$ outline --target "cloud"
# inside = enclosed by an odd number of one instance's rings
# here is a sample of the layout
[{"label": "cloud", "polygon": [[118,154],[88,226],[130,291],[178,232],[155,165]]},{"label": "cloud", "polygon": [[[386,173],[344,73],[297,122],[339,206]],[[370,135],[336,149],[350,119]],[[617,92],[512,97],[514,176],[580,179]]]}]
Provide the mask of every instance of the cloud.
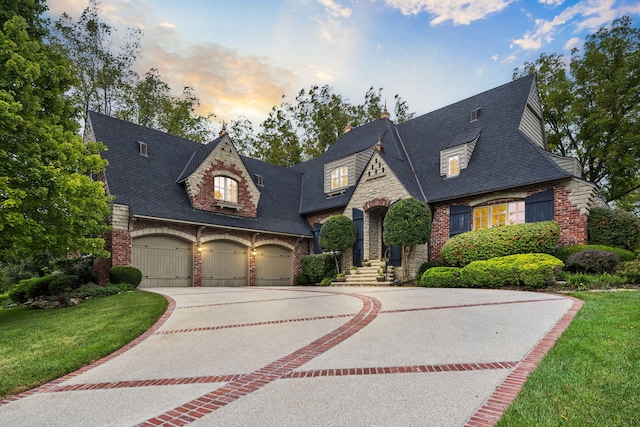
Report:
[{"label": "cloud", "polygon": [[347,19],[351,16],[352,12],[351,8],[342,6],[337,3],[333,0],[317,0],[320,5],[324,6],[324,10],[328,17],[324,16],[318,19],[320,37],[324,40],[332,44],[337,41],[345,40],[348,36],[349,32],[343,25],[342,20]]},{"label": "cloud", "polygon": [[433,25],[441,24],[449,20],[454,24],[459,25],[469,25],[471,22],[482,19],[492,13],[499,12],[508,6],[514,0],[384,0],[388,6],[398,9],[405,15],[416,15],[424,11],[435,16],[430,23]]},{"label": "cloud", "polygon": [[583,40],[577,37],[573,37],[566,42],[564,46],[564,49],[568,51],[572,50],[574,48],[581,46]]},{"label": "cloud", "polygon": [[539,2],[539,3],[551,6],[558,6],[564,3],[564,0],[538,0]]},{"label": "cloud", "polygon": [[318,0],[319,3],[325,7],[325,9],[329,15],[335,18],[350,18],[352,11],[349,7],[344,7],[338,4],[332,0]]},{"label": "cloud", "polygon": [[[513,44],[518,46],[523,50],[535,50],[539,49],[544,45],[554,40],[555,36],[559,29],[570,23],[574,25],[576,32],[586,30],[595,31],[613,20],[626,14],[640,13],[640,4],[618,7],[614,7],[615,0],[587,0],[578,3],[563,10],[551,20],[535,19],[535,30],[526,32],[521,38],[513,40]],[[546,0],[547,3],[553,0]]]},{"label": "cloud", "polygon": [[214,43],[191,44],[182,42],[178,31],[173,25],[161,24],[149,28],[143,42],[143,57],[139,59],[136,67],[140,75],[153,66],[158,69],[162,79],[169,84],[175,94],[179,93],[185,85],[192,86],[201,102],[199,112],[205,114],[213,113],[221,119],[225,120],[234,119],[242,115],[255,122],[258,117],[263,117],[272,107],[280,103],[282,95],[291,93],[299,83],[299,78],[294,72],[273,64],[265,57],[242,55],[236,51]]}]

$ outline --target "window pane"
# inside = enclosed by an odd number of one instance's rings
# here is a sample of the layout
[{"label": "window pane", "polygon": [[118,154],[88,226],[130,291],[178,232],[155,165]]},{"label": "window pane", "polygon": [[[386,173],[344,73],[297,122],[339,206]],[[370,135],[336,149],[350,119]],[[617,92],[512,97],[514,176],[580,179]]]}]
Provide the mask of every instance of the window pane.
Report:
[{"label": "window pane", "polygon": [[514,202],[509,204],[509,212],[510,224],[520,224],[525,222],[525,204],[522,200],[522,202]]},{"label": "window pane", "polygon": [[507,210],[507,204],[501,204],[499,205],[495,205],[491,206],[491,227],[501,226],[506,224]]},{"label": "window pane", "polygon": [[456,155],[448,158],[448,176],[456,176],[458,175],[460,170],[459,155]]},{"label": "window pane", "polygon": [[474,217],[473,228],[474,230],[479,229],[488,228],[489,224],[489,214],[488,216],[489,208],[487,207],[474,208]]}]

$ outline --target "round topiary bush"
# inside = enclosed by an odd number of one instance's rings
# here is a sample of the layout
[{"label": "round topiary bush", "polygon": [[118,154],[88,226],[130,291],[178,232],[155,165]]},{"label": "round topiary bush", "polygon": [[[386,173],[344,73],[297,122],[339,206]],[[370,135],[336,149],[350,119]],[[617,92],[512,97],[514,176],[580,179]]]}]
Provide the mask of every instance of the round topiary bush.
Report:
[{"label": "round topiary bush", "polygon": [[532,253],[542,253],[551,254],[555,251],[560,233],[560,228],[557,223],[550,221],[511,225],[485,229],[481,229],[460,234],[450,239],[444,244],[441,254],[442,258],[448,265],[462,267],[474,261],[483,260],[510,255]]},{"label": "round topiary bush", "polygon": [[115,284],[127,283],[132,285],[135,288],[137,288],[141,282],[142,278],[142,272],[138,269],[134,267],[130,266],[117,266],[111,268],[109,272],[109,277],[110,283]]}]

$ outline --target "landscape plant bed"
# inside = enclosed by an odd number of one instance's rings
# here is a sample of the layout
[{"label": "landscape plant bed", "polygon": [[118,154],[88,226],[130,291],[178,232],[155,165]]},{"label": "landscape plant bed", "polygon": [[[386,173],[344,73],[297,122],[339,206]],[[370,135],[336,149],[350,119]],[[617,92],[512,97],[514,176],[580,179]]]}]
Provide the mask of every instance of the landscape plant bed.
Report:
[{"label": "landscape plant bed", "polygon": [[143,291],[134,291],[101,298],[89,299],[77,306],[50,310],[41,310],[18,307],[0,310],[0,373],[0,398],[27,390],[78,369],[119,349],[149,329],[166,310],[168,303],[163,296]]}]

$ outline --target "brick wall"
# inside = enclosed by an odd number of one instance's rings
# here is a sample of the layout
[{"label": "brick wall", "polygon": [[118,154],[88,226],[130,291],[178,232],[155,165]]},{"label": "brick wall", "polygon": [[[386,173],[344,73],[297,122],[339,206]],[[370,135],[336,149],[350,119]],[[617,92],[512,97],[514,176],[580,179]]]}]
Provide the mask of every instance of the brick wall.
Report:
[{"label": "brick wall", "polygon": [[[561,232],[558,245],[562,246],[587,243],[587,224],[589,208],[599,204],[596,193],[596,187],[590,184],[576,179],[571,179],[551,184],[530,186],[506,192],[494,193],[477,197],[457,200],[452,204],[459,205],[480,206],[485,204],[502,203],[519,200],[542,191],[554,188],[554,219],[561,228]],[[431,249],[429,259],[439,261],[442,247],[449,238],[449,204],[439,204],[434,206],[433,228],[430,243]]]}]

